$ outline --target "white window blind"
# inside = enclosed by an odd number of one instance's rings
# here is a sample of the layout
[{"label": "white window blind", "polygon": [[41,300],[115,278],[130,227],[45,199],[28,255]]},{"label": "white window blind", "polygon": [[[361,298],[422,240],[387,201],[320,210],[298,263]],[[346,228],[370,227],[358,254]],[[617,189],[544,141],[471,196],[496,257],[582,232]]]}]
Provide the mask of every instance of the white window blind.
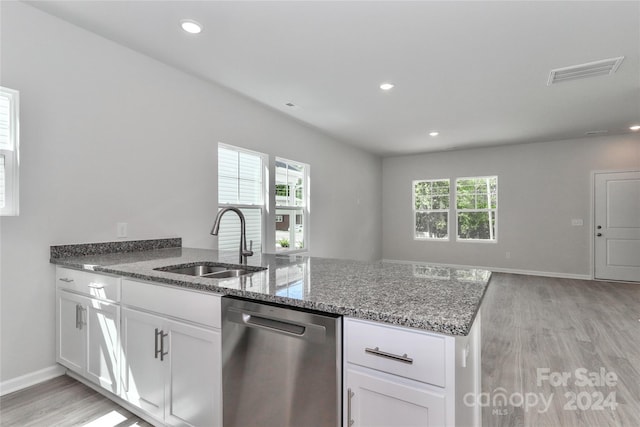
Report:
[{"label": "white window blind", "polygon": [[19,131],[18,112],[19,114],[18,102],[19,96],[17,91],[8,88],[0,87],[0,215],[18,215],[18,178],[19,156]]},{"label": "white window blind", "polygon": [[[246,223],[247,242],[253,241],[253,252],[262,252],[262,230],[264,207],[263,155],[258,153],[219,143],[218,152],[218,207],[234,206],[240,208],[245,217]],[[238,216],[230,211],[223,216],[218,237],[218,250],[238,250],[240,241],[240,222]]]}]

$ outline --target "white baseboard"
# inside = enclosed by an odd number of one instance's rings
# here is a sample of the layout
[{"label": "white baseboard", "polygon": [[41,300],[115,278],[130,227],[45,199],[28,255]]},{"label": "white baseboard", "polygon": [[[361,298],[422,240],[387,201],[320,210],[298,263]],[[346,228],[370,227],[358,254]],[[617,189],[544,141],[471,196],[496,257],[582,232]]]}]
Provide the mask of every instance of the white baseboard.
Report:
[{"label": "white baseboard", "polygon": [[42,382],[59,376],[64,374],[67,369],[57,364],[50,367],[18,377],[4,381],[0,383],[0,396],[2,396]]},{"label": "white baseboard", "polygon": [[549,272],[530,270],[525,270],[504,268],[500,268],[480,266],[472,266],[452,264],[433,263],[412,261],[383,259],[384,262],[404,264],[431,265],[437,265],[447,267],[465,269],[485,269],[494,272],[515,274],[537,276],[559,278],[564,278],[582,280],[594,280],[590,275],[571,274],[567,273]]}]

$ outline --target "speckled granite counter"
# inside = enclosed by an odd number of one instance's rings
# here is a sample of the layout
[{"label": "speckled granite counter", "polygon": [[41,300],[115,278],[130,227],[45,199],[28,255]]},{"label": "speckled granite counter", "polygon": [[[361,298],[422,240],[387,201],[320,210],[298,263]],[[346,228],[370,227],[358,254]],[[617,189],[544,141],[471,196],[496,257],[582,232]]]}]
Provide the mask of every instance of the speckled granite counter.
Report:
[{"label": "speckled granite counter", "polygon": [[248,265],[265,267],[269,269],[237,278],[221,279],[202,278],[154,270],[164,266],[201,262],[238,263],[238,254],[210,250],[173,247],[140,251],[68,256],[74,252],[54,252],[53,246],[51,263],[72,268],[90,270],[177,286],[271,302],[427,330],[448,335],[468,335],[491,276],[490,271],[477,269],[458,269],[426,264],[407,264],[380,262],[373,263],[312,257],[260,254],[249,258]]}]

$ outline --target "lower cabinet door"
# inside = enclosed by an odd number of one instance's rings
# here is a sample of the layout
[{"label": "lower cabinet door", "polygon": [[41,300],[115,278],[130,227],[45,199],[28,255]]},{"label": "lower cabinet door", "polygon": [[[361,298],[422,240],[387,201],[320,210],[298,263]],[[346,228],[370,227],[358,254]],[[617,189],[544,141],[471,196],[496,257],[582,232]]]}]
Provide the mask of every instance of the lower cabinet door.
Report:
[{"label": "lower cabinet door", "polygon": [[94,299],[90,299],[86,308],[87,350],[87,360],[86,375],[90,380],[115,394],[118,394],[120,349],[119,344],[120,325],[119,306]]},{"label": "lower cabinet door", "polygon": [[85,339],[86,333],[84,321],[84,308],[88,299],[77,295],[62,291],[58,291],[57,294],[56,326],[57,338],[56,348],[57,352],[57,361],[73,371],[80,374],[84,373],[86,362],[86,348]]},{"label": "lower cabinet door", "polygon": [[411,381],[374,371],[369,372],[347,368],[346,383],[347,393],[344,397],[345,405],[344,411],[346,415],[344,425],[355,427],[417,427],[444,426],[446,422],[445,413],[445,395],[426,389],[421,384],[411,385]]},{"label": "lower cabinet door", "polygon": [[169,377],[166,390],[165,424],[173,426],[194,426],[221,427],[222,423],[221,410],[221,339],[219,332],[198,327],[179,322],[168,321],[168,349],[170,365]]},{"label": "lower cabinet door", "polygon": [[161,332],[165,321],[160,317],[130,309],[122,308],[122,337],[121,341],[122,349],[122,396],[125,400],[142,409],[158,420],[163,420],[164,416],[165,382],[165,367],[168,363],[167,356],[163,356],[159,353],[162,336],[156,335],[156,330]]}]

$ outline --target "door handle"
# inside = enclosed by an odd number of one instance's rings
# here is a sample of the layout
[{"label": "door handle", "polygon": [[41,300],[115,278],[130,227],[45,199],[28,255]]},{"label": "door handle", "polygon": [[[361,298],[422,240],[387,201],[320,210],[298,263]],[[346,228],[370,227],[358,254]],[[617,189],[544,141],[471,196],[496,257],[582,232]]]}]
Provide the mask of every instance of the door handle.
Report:
[{"label": "door handle", "polygon": [[154,354],[154,358],[158,358],[159,355],[162,362],[165,356],[169,353],[164,351],[164,338],[168,336],[164,331],[157,328],[155,328],[155,334],[154,347],[155,345]]},{"label": "door handle", "polygon": [[85,314],[86,309],[81,306],[83,305],[79,304],[76,304],[76,328],[82,330],[84,325],[86,324],[85,317],[84,312]]},{"label": "door handle", "polygon": [[164,356],[168,355],[168,351],[165,352],[164,349],[164,338],[168,336],[168,333],[164,333],[164,331],[161,331],[160,340],[160,360],[162,361],[164,360]]},{"label": "door handle", "polygon": [[347,393],[347,399],[348,397],[347,404],[347,415],[348,427],[350,427],[354,424],[354,420],[352,418],[352,398],[355,394],[356,393],[352,392],[351,388],[348,388]]},{"label": "door handle", "polygon": [[596,235],[597,237],[601,237],[602,235],[602,233],[597,233]]}]

